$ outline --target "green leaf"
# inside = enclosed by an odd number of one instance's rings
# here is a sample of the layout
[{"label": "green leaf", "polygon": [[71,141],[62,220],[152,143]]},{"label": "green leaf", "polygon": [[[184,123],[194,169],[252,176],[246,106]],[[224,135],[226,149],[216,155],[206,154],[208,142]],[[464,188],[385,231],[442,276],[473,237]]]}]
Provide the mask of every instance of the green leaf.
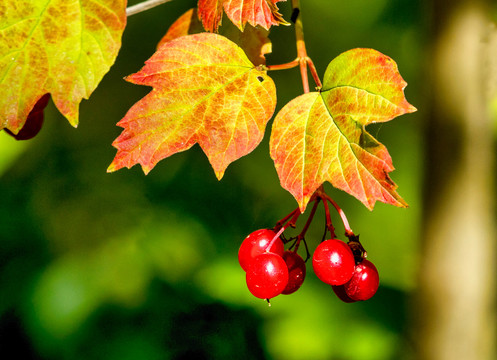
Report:
[{"label": "green leaf", "polygon": [[405,202],[396,192],[397,185],[391,180],[388,174],[394,170],[391,158],[385,146],[380,143],[366,131],[365,126],[374,122],[385,122],[405,113],[409,113],[417,110],[405,100],[403,90],[406,84],[398,72],[396,63],[388,57],[372,49],[354,49],[340,55],[331,62],[325,72],[322,91],[305,94],[291,101],[278,113],[273,124],[270,145],[271,156],[274,162],[282,186],[294,196],[303,212],[314,191],[326,181],[356,197],[368,208],[372,209],[376,201],[380,201],[397,206],[407,206]]},{"label": "green leaf", "polygon": [[153,90],[131,108],[122,120],[117,124],[125,129],[112,145],[118,149],[116,156],[107,171],[113,171],[140,163],[145,173],[149,172],[160,160],[179,152],[186,150],[198,143],[206,154],[218,178],[221,179],[228,165],[239,158],[251,152],[262,140],[266,123],[272,116],[276,102],[276,93],[274,84],[264,71],[258,69],[251,63],[241,48],[223,36],[209,33],[203,33],[177,38],[162,45],[141,70],[126,79],[135,84],[152,86]]},{"label": "green leaf", "polygon": [[0,129],[7,128],[15,134],[21,129],[30,111],[44,94],[50,93],[55,104],[73,126],[77,126],[78,120],[79,104],[83,98],[88,98],[114,62],[121,45],[121,38],[126,22],[126,0],[67,1],[63,0],[3,0],[0,4],[0,72]]}]

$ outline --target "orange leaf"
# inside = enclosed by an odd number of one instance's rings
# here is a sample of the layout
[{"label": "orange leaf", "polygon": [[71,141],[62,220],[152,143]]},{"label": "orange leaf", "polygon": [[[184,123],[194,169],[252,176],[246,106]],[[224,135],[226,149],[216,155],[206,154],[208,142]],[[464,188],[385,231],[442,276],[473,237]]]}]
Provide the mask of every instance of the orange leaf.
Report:
[{"label": "orange leaf", "polygon": [[218,28],[221,24],[223,12],[223,5],[226,0],[199,0],[198,5],[198,10],[200,18],[204,27],[206,31],[212,32],[216,32]]},{"label": "orange leaf", "polygon": [[268,30],[273,25],[277,25],[281,24],[288,25],[279,12],[276,3],[281,0],[226,0],[224,3],[224,8],[228,17],[239,29],[243,31],[244,27],[247,22],[253,26],[259,25]]},{"label": "orange leaf", "polygon": [[199,19],[197,9],[190,9],[178,18],[169,28],[167,32],[159,42],[156,48],[159,48],[163,44],[167,42],[182,36],[195,34],[200,33],[205,31]]},{"label": "orange leaf", "polygon": [[121,44],[121,38],[126,22],[126,0],[67,1],[63,0],[3,0],[0,4],[0,89],[0,129],[7,128],[15,134],[22,128],[29,113],[44,94],[50,93],[55,105],[74,127],[78,124],[79,104],[83,98],[88,98],[115,60]]},{"label": "orange leaf", "polygon": [[[219,28],[219,33],[234,42],[242,48],[252,63],[256,65],[265,64],[265,55],[271,53],[272,48],[271,43],[268,37],[269,32],[259,27],[255,28],[249,25],[242,32],[230,22],[228,22]],[[165,35],[159,42],[158,47],[167,42],[179,37],[204,32],[204,29],[198,17],[197,9],[190,9],[176,20],[170,27]]]},{"label": "orange leaf", "polygon": [[289,25],[283,18],[279,12],[276,3],[280,1],[287,1],[285,0],[199,0],[198,7],[199,15],[205,29],[210,32],[216,32],[221,23],[223,12],[223,8],[230,20],[242,31],[247,23],[255,27],[259,25],[267,30],[273,25]]},{"label": "orange leaf", "polygon": [[251,152],[262,140],[266,124],[273,114],[276,101],[276,95],[274,83],[265,72],[257,69],[248,59],[241,48],[223,36],[209,33],[202,33],[180,37],[163,44],[149,60],[141,71],[128,77],[128,81],[137,84],[152,86],[153,90],[131,108],[123,119],[117,124],[125,129],[113,144],[119,150],[107,171],[114,171],[123,167],[131,167],[139,162],[146,174],[161,160],[171,155],[188,149],[197,142],[206,154],[218,178],[221,179],[228,165],[239,158]]},{"label": "orange leaf", "polygon": [[326,71],[322,91],[305,94],[291,101],[278,113],[273,124],[270,145],[271,156],[274,161],[282,186],[294,196],[303,212],[314,191],[326,181],[356,197],[371,210],[377,200],[398,206],[407,206],[405,202],[396,192],[397,187],[387,174],[394,169],[388,150],[365,130],[366,125],[375,122],[385,122],[405,113],[414,112],[415,108],[406,101],[403,91],[406,84],[398,72],[395,62],[388,57],[372,49],[354,49],[340,55],[330,63]]}]

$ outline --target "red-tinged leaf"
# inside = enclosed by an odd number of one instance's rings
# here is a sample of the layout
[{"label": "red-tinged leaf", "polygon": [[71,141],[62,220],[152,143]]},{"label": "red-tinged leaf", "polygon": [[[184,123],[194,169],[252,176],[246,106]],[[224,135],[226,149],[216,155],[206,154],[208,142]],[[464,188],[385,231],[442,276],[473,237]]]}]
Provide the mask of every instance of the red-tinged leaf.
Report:
[{"label": "red-tinged leaf", "polygon": [[287,1],[285,0],[199,0],[198,6],[199,16],[205,29],[210,32],[216,32],[221,24],[223,12],[223,8],[230,20],[242,31],[247,23],[255,27],[259,25],[267,30],[273,25],[290,25],[284,19],[278,10],[276,3],[280,1]]},{"label": "red-tinged leaf", "polygon": [[362,125],[367,125],[371,123],[388,121],[402,114],[413,112],[417,109],[407,102],[403,91],[407,84],[400,75],[396,64],[391,58],[373,49],[363,49],[359,48],[348,51],[340,55],[331,62],[326,70],[323,81],[323,87],[321,92],[332,114],[336,113],[345,112],[352,116],[353,120]]},{"label": "red-tinged leaf", "polygon": [[263,71],[257,69],[248,59],[241,48],[223,36],[209,33],[202,33],[178,38],[163,44],[149,60],[141,71],[128,77],[128,81],[137,84],[152,86],[153,90],[131,108],[123,119],[117,124],[125,129],[113,144],[118,150],[116,156],[107,171],[113,171],[139,163],[146,174],[162,159],[174,154],[189,149],[197,142],[206,154],[218,178],[221,179],[228,165],[239,158],[251,152],[262,140],[266,124],[273,114],[276,101],[275,87],[271,78]]},{"label": "red-tinged leaf", "polygon": [[45,94],[39,99],[27,117],[24,125],[17,134],[12,133],[9,129],[4,129],[6,132],[17,140],[27,140],[31,139],[37,135],[41,129],[43,125],[44,119],[44,110],[47,105],[50,98],[50,94]]},{"label": "red-tinged leaf", "polygon": [[[219,34],[228,38],[242,48],[249,59],[255,65],[260,65],[265,64],[265,55],[271,53],[272,47],[271,42],[268,37],[269,32],[259,27],[255,28],[249,25],[242,32],[229,21],[219,28]],[[165,35],[159,42],[158,47],[167,42],[182,36],[195,34],[204,32],[204,29],[198,17],[197,9],[190,9],[176,20],[170,27]]]},{"label": "red-tinged leaf", "polygon": [[283,17],[278,11],[276,4],[279,0],[226,0],[224,4],[224,8],[228,17],[239,29],[243,31],[244,27],[247,22],[253,26],[259,25],[267,30],[273,25],[277,25],[281,24],[285,25],[289,25],[283,18]]},{"label": "red-tinged leaf", "polygon": [[0,6],[0,73],[0,129],[5,128],[16,134],[23,126],[29,113],[44,94],[50,93],[55,105],[74,127],[78,124],[78,108],[82,98],[88,98],[113,63],[121,45],[121,36],[126,23],[126,0],[82,0],[76,1],[54,0],[1,0]]},{"label": "red-tinged leaf", "polygon": [[221,24],[223,12],[223,7],[225,0],[199,0],[198,4],[198,8],[199,16],[206,31],[212,32],[216,32],[218,28]]},{"label": "red-tinged leaf", "polygon": [[417,110],[406,101],[403,90],[406,84],[398,72],[395,61],[372,49],[354,49],[340,55],[330,63],[326,71],[321,92],[308,93],[296,98],[282,108],[274,120],[270,143],[270,151],[282,186],[294,196],[303,212],[314,191],[326,181],[356,197],[371,210],[377,200],[397,206],[408,206],[396,192],[397,186],[388,175],[394,168],[388,150],[365,130],[365,125],[375,122],[384,122],[403,114]]},{"label": "red-tinged leaf", "polygon": [[167,32],[159,42],[156,48],[158,48],[163,44],[174,39],[187,35],[191,35],[199,33],[204,32],[204,29],[199,19],[197,10],[198,9],[194,8],[187,11],[176,20],[169,28]]}]

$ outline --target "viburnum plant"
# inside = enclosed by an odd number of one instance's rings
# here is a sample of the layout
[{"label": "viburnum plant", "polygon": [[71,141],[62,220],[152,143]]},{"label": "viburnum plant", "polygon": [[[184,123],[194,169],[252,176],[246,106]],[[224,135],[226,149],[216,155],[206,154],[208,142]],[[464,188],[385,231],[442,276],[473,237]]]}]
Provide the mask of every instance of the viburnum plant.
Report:
[{"label": "viburnum plant", "polygon": [[[392,59],[376,50],[361,48],[346,51],[331,61],[321,79],[306,49],[299,0],[291,0],[292,12],[286,19],[279,11],[277,3],[284,0],[199,0],[197,8],[190,9],[173,23],[141,70],[125,78],[131,83],[153,87],[151,91],[134,105],[117,124],[124,129],[112,145],[118,150],[108,169],[109,173],[139,163],[146,175],[161,160],[198,144],[207,156],[216,176],[220,180],[231,163],[254,150],[262,140],[267,123],[273,116],[276,106],[276,85],[268,74],[272,71],[299,67],[304,93],[290,101],[275,115],[270,136],[270,152],[282,187],[290,192],[299,206],[270,229],[257,230],[244,240],[239,253],[240,264],[246,272],[248,289],[256,296],[265,299],[297,291],[305,277],[305,262],[311,257],[304,237],[319,203],[323,203],[326,215],[325,235],[312,256],[313,269],[319,279],[330,285],[342,301],[351,302],[370,298],[378,287],[378,271],[366,258],[366,251],[350,228],[344,213],[322,187],[325,182],[354,196],[372,211],[376,201],[402,207],[406,206],[389,174],[394,168],[387,148],[366,131],[367,124],[383,122],[416,110],[404,97],[405,83]],[[19,139],[30,139],[41,129],[44,110],[50,98],[72,126],[77,126],[79,102],[90,96],[114,62],[121,45],[121,37],[126,25],[126,16],[169,0],[151,0],[126,9],[126,0],[82,0],[70,2],[62,0],[3,0],[0,6],[0,128]],[[291,25],[296,34],[296,59],[283,64],[267,64],[264,56],[271,52],[270,28],[276,25]],[[296,221],[311,202],[313,207],[303,229],[297,237],[287,239],[284,234],[285,228],[296,226]],[[337,210],[343,222],[348,243],[338,240],[330,216],[329,203]],[[296,252],[302,242],[306,249],[305,260]],[[309,83],[309,72],[315,85],[312,92]]]}]

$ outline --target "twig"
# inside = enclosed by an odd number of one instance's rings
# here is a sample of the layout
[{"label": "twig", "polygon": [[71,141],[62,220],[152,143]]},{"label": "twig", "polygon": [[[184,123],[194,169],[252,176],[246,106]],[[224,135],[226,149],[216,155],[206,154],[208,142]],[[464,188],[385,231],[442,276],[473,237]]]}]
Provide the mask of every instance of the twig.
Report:
[{"label": "twig", "polygon": [[172,0],[148,0],[146,1],[145,1],[129,7],[126,10],[126,14],[128,17],[135,14],[148,10],[164,3],[171,1]]}]

